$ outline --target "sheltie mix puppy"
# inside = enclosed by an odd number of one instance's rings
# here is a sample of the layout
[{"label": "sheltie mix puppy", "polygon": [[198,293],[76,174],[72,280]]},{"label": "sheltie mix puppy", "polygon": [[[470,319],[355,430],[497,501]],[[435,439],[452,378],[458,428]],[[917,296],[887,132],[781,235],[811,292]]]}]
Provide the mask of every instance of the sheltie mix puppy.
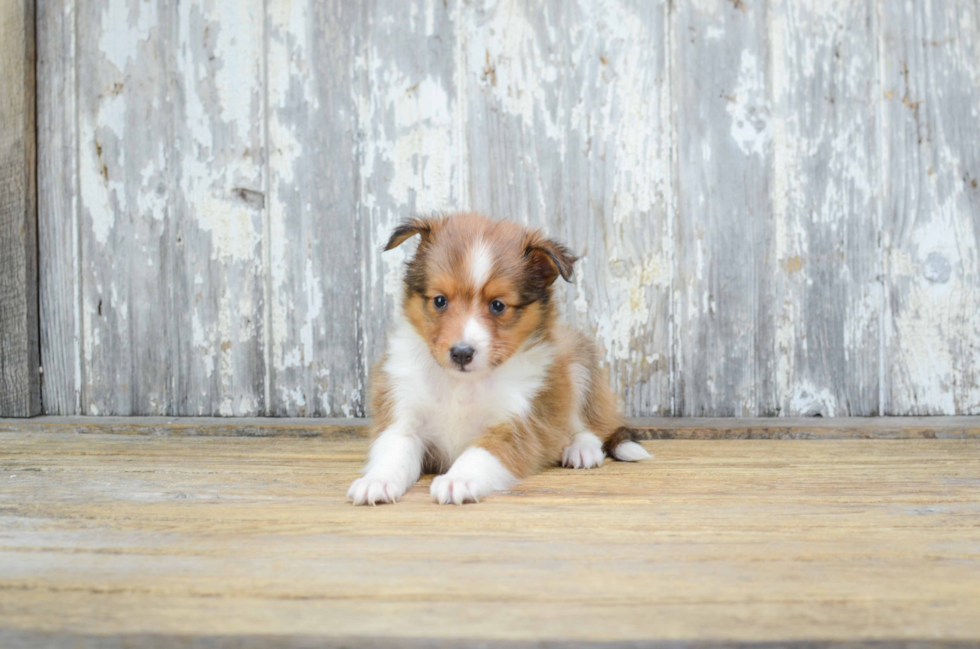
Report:
[{"label": "sheltie mix puppy", "polygon": [[426,472],[437,473],[430,490],[432,501],[442,504],[476,502],[493,491],[507,489],[526,476],[558,463],[571,468],[591,468],[601,465],[606,455],[625,462],[651,457],[634,439],[634,431],[624,426],[594,343],[582,334],[558,324],[552,297],[553,283],[559,275],[570,282],[575,258],[565,247],[522,225],[466,213],[408,220],[394,230],[384,250],[391,250],[417,234],[422,237],[416,253],[407,265],[401,307],[384,356],[374,372],[372,394],[373,440],[363,477],[354,481],[346,497],[356,505],[394,503]]}]

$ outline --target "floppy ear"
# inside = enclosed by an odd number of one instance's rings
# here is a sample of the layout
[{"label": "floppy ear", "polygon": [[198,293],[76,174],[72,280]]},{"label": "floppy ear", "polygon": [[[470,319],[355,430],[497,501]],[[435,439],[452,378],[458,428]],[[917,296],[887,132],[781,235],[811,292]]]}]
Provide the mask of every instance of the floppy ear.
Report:
[{"label": "floppy ear", "polygon": [[532,270],[539,275],[547,286],[553,283],[559,274],[566,282],[571,282],[573,271],[573,266],[577,258],[563,245],[554,241],[546,239],[539,239],[531,242],[527,245],[525,254],[531,261]]},{"label": "floppy ear", "polygon": [[421,235],[423,242],[433,233],[436,224],[430,219],[418,217],[408,219],[394,229],[384,249],[386,251],[390,250],[400,245],[408,239],[417,234]]}]

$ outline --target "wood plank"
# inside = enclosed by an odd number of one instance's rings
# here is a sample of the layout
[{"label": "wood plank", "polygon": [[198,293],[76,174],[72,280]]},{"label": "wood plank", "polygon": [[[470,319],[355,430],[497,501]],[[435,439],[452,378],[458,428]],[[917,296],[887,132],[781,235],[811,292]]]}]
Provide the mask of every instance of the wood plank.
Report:
[{"label": "wood plank", "polygon": [[594,335],[609,364],[612,382],[630,414],[670,414],[670,296],[673,244],[671,225],[673,205],[672,131],[667,66],[667,2],[580,2],[525,3],[463,4],[461,20],[467,36],[462,42],[466,101],[469,189],[472,209],[542,227],[580,255],[573,287],[559,282],[557,297],[564,302],[568,322]]},{"label": "wood plank", "polygon": [[770,5],[769,33],[773,102],[773,157],[772,178],[776,271],[770,280],[775,301],[776,362],[774,367],[779,413],[792,416],[879,415],[881,292],[879,234],[877,211],[879,154],[876,117],[879,99],[873,2],[838,1],[789,2],[781,0]]},{"label": "wood plank", "polygon": [[176,359],[168,377],[175,390],[170,403],[153,414],[245,416],[265,413],[264,268],[261,244],[264,231],[265,174],[264,87],[264,4],[262,0],[240,0],[236,2],[180,3],[173,12],[173,33],[162,36],[157,46],[175,51],[172,72],[172,112],[161,116],[170,134],[170,169],[156,160],[144,168],[144,180],[160,197],[166,194],[167,173],[175,173],[171,199],[172,218],[162,243],[169,265],[163,269],[174,305],[171,315]]},{"label": "wood plank", "polygon": [[[286,417],[267,418],[263,417],[155,417],[151,416],[117,417],[57,416],[45,415],[33,418],[28,422],[18,419],[0,419],[0,432],[41,432],[81,434],[96,434],[168,436],[295,437],[367,436],[369,419]],[[31,428],[22,428],[27,423]]]},{"label": "wood plank", "polygon": [[360,82],[353,77],[362,20],[357,3],[300,1],[267,3],[267,31],[269,187],[265,241],[267,296],[266,306],[268,414],[279,416],[364,416],[365,403],[364,321],[361,316],[362,292],[367,268],[362,259],[378,257],[377,236],[365,236],[358,214],[359,179],[358,156],[364,134],[358,130]]},{"label": "wood plank", "polygon": [[883,92],[883,239],[887,288],[885,314],[885,352],[888,358],[883,409],[886,414],[980,414],[980,186],[980,77],[976,64],[980,57],[980,7],[975,3],[916,0],[899,7],[879,1],[881,20],[881,61]]},{"label": "wood plank", "polygon": [[280,646],[353,640],[385,647],[402,639],[509,641],[520,647],[539,641],[641,641],[824,646],[850,642],[980,642],[980,525],[980,449],[974,440],[646,442],[657,459],[638,464],[608,462],[595,471],[549,470],[475,506],[444,508],[429,503],[426,477],[395,506],[353,508],[343,497],[367,450],[364,438],[256,439],[89,436],[22,432],[0,434],[3,530],[0,540],[0,600],[7,637],[37,638],[152,638],[160,647],[224,636],[232,644],[276,637]]},{"label": "wood plank", "polygon": [[677,124],[677,215],[675,228],[676,264],[674,287],[674,339],[675,372],[673,414],[684,416],[768,416],[780,413],[775,374],[775,318],[772,279],[777,273],[772,216],[772,106],[765,2],[679,3],[672,14],[671,36],[672,48],[671,70],[673,111]]},{"label": "wood plank", "polygon": [[[159,414],[252,415],[264,411],[263,280],[260,250],[263,227],[263,14],[260,2],[249,7],[218,4],[208,8],[111,0],[79,7],[78,28],[97,37],[81,39],[79,72],[80,248],[78,268],[51,266],[52,283],[69,286],[76,272],[81,274],[82,414]],[[60,214],[49,215],[57,229]]]},{"label": "wood plank", "polygon": [[4,3],[0,9],[0,151],[0,416],[30,417],[41,411],[40,358],[37,291],[36,131],[35,124],[35,5],[33,0],[16,0]]},{"label": "wood plank", "polygon": [[174,88],[176,19],[168,1],[136,2],[128,0],[103,0],[77,4],[76,68],[78,115],[79,250],[77,271],[81,285],[79,311],[82,362],[81,409],[82,414],[177,414],[178,408],[176,369],[178,362],[178,333],[175,329],[174,248],[170,245],[177,225],[176,187],[179,179],[178,160],[175,156],[172,117],[177,96]]},{"label": "wood plank", "polygon": [[362,364],[360,408],[366,407],[368,370],[383,355],[385,336],[402,293],[401,280],[405,262],[414,252],[417,240],[381,254],[394,226],[409,216],[468,206],[466,143],[462,125],[466,98],[461,79],[460,56],[461,39],[466,37],[460,18],[463,3],[373,0],[362,4],[361,37],[354,63],[352,87],[357,103],[358,152],[358,212],[361,245],[357,262],[363,265],[359,357]]},{"label": "wood plank", "polygon": [[78,256],[78,154],[76,66],[76,8],[73,0],[49,0],[38,3],[36,27],[37,36],[38,200],[39,307],[42,363],[45,368],[42,395],[45,413],[79,414],[81,410],[82,359],[79,308],[81,273]]},{"label": "wood plank", "polygon": [[[702,641],[559,641],[531,641],[460,639],[384,637],[364,637],[326,638],[319,636],[264,635],[260,637],[243,637],[229,634],[194,638],[194,646],[212,648],[260,649],[270,646],[301,649],[378,649],[385,647],[412,649],[517,649],[525,648],[544,649],[636,649],[638,644],[651,649],[769,649],[771,642],[730,642],[722,640]],[[127,634],[110,637],[61,633],[0,632],[0,636],[11,649],[31,649],[40,646],[56,649],[126,649],[133,647],[156,649],[176,647],[183,649],[187,646],[184,636],[156,634]],[[928,641],[891,639],[885,642],[873,640],[857,641],[784,642],[781,647],[861,649],[879,649],[884,645],[894,649],[972,649],[976,645],[971,641],[937,639]]]},{"label": "wood plank", "polygon": [[836,417],[832,418],[810,417],[746,418],[634,418],[629,422],[638,429],[644,439],[716,440],[739,439],[787,440],[882,439],[980,439],[980,417],[954,417]]},{"label": "wood plank", "polygon": [[[967,416],[950,417],[895,417],[861,418],[856,417],[814,418],[789,417],[748,419],[742,418],[633,418],[628,422],[638,430],[643,439],[676,439],[701,440],[746,439],[980,439],[980,418]],[[177,436],[309,437],[366,436],[369,419],[349,418],[285,418],[135,417],[81,417],[41,416],[26,422],[15,419],[0,419],[0,432],[17,432]]]}]

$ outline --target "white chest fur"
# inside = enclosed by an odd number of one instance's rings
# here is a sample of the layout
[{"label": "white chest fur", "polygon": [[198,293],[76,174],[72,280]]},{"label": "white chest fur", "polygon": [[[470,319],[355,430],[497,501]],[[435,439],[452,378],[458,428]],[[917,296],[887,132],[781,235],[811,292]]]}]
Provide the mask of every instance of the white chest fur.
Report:
[{"label": "white chest fur", "polygon": [[389,339],[387,359],[383,367],[389,378],[393,389],[395,419],[407,426],[431,448],[439,451],[445,461],[452,463],[488,426],[525,416],[530,412],[534,398],[540,390],[554,357],[554,349],[550,344],[541,343],[517,353],[500,366],[474,377],[444,369],[433,359],[427,345],[406,321],[401,319]]}]

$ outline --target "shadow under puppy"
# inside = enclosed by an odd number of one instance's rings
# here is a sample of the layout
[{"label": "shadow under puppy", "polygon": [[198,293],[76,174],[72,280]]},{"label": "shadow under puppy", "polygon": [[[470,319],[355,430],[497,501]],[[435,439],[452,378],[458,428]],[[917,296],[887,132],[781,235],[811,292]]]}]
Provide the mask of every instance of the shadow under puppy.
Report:
[{"label": "shadow under puppy", "polygon": [[576,469],[600,466],[606,454],[626,462],[650,457],[622,422],[595,344],[581,333],[558,324],[552,297],[553,282],[559,275],[570,282],[575,258],[565,247],[522,225],[465,213],[409,220],[395,229],[385,249],[389,251],[416,234],[422,237],[415,255],[407,264],[402,300],[385,354],[374,372],[371,401],[373,441],[363,477],[354,481],[346,497],[357,505],[396,502],[423,472],[440,473],[431,484],[432,500],[441,504],[474,502],[494,491],[508,488],[521,479],[557,462]]}]

